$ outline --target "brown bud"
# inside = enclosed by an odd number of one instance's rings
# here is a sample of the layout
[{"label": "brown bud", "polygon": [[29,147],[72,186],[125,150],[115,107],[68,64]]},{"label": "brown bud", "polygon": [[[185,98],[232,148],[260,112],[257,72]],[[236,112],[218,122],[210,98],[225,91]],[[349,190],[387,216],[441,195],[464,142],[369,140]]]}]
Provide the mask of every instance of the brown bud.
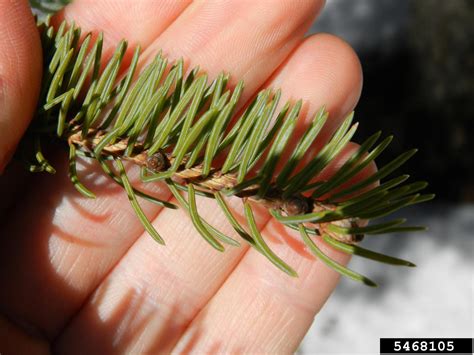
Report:
[{"label": "brown bud", "polygon": [[150,170],[154,172],[161,172],[165,170],[169,167],[169,162],[166,156],[163,152],[159,151],[148,157],[146,159],[146,167]]},{"label": "brown bud", "polygon": [[310,206],[307,199],[301,196],[295,196],[288,198],[284,203],[284,209],[289,216],[304,214],[310,212]]}]

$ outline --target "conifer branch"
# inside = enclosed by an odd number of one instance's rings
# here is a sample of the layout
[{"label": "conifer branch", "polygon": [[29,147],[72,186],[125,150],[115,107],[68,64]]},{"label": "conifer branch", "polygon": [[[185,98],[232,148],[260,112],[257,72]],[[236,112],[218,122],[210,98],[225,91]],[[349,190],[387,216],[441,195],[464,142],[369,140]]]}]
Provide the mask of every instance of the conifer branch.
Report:
[{"label": "conifer branch", "polygon": [[[367,225],[366,221],[388,215],[406,206],[430,200],[434,195],[420,193],[428,184],[420,182],[403,185],[408,175],[393,178],[368,191],[366,187],[388,176],[414,154],[415,149],[404,153],[362,181],[341,190],[340,186],[355,176],[385,150],[393,138],[389,136],[379,143],[380,131],[369,137],[336,173],[326,181],[315,179],[339,154],[356,133],[358,123],[353,124],[353,113],[348,116],[325,145],[310,162],[301,167],[304,154],[317,139],[329,115],[322,107],[314,116],[312,122],[300,138],[295,137],[294,131],[300,115],[302,101],[288,102],[277,112],[282,92],[267,89],[260,92],[241,115],[235,116],[244,87],[241,81],[234,89],[228,86],[229,76],[223,73],[210,83],[206,74],[196,68],[186,75],[183,60],[171,63],[160,53],[140,74],[135,73],[141,51],[137,47],[128,68],[122,63],[128,44],[123,40],[101,71],[103,35],[94,38],[91,33],[81,37],[81,31],[73,24],[64,23],[56,30],[46,22],[38,25],[41,36],[45,63],[41,94],[36,115],[21,145],[19,154],[31,172],[56,172],[42,152],[42,143],[54,139],[69,148],[69,175],[78,192],[90,199],[96,196],[81,182],[76,170],[77,156],[97,160],[105,173],[124,189],[138,217],[149,234],[160,243],[166,242],[142,212],[137,196],[168,208],[176,206],[139,191],[131,185],[122,161],[128,161],[140,167],[142,182],[160,181],[166,184],[203,238],[217,250],[224,251],[224,244],[238,246],[238,242],[214,228],[201,217],[196,202],[196,195],[213,198],[239,236],[289,275],[296,276],[296,272],[273,252],[265,242],[256,225],[250,201],[266,206],[273,217],[287,227],[299,231],[302,239],[314,255],[336,271],[372,286],[372,281],[338,264],[327,257],[315,243],[314,238],[344,252],[395,265],[414,266],[409,262],[367,250],[355,245],[364,235],[419,230],[420,227],[405,226],[403,219]],[[225,196],[236,196],[242,199],[248,226],[239,225],[225,201]],[[282,163],[283,152],[288,151],[290,140],[296,144],[287,161]],[[279,163],[283,167],[276,178],[275,173]],[[179,191],[187,191],[187,201]],[[116,174],[109,162],[119,169]]]}]

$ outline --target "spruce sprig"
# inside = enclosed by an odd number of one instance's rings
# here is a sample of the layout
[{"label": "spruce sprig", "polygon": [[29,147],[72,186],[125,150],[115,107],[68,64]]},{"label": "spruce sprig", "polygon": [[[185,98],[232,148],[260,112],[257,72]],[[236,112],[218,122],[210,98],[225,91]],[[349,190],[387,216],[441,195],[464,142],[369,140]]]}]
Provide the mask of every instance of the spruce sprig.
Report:
[{"label": "spruce sprig", "polygon": [[[357,126],[351,113],[312,160],[299,170],[305,152],[317,139],[329,115],[323,107],[317,112],[308,128],[300,138],[295,137],[294,131],[300,115],[302,101],[288,102],[277,113],[281,92],[267,89],[260,92],[241,115],[235,116],[244,86],[242,81],[233,88],[228,86],[229,76],[223,73],[210,83],[205,73],[196,68],[187,74],[182,59],[170,64],[161,53],[140,73],[136,74],[140,48],[136,49],[130,64],[125,68],[123,61],[127,46],[126,40],[121,42],[102,70],[102,34],[95,38],[90,33],[81,38],[81,29],[64,21],[56,31],[47,21],[39,25],[45,63],[42,86],[37,112],[19,151],[30,171],[54,173],[55,169],[43,154],[42,143],[54,139],[63,143],[69,150],[69,177],[80,194],[95,199],[95,194],[82,183],[76,171],[77,157],[97,160],[105,173],[124,189],[137,216],[147,231],[158,243],[165,244],[164,240],[143,213],[138,197],[167,208],[178,208],[174,204],[160,200],[133,187],[128,178],[123,161],[131,162],[141,168],[142,182],[160,181],[167,185],[181,207],[187,211],[195,228],[211,246],[224,252],[224,245],[238,246],[239,242],[217,230],[200,216],[196,201],[196,195],[214,199],[238,235],[283,271],[292,276],[297,273],[270,249],[256,226],[251,202],[267,206],[272,216],[287,227],[299,231],[303,241],[314,255],[330,267],[342,274],[371,286],[376,285],[373,281],[335,262],[322,252],[313,239],[317,238],[343,252],[394,265],[415,266],[409,262],[367,250],[355,245],[365,235],[419,230],[424,228],[404,225],[404,219],[366,225],[366,221],[388,215],[404,207],[432,199],[435,195],[419,193],[428,185],[422,181],[404,185],[407,175],[393,178],[368,191],[366,187],[388,176],[414,154],[416,150],[411,150],[399,156],[372,175],[350,187],[340,190],[340,186],[351,179],[385,150],[393,137],[386,138],[379,143],[380,131],[369,137],[335,174],[327,180],[314,182],[316,176],[334,160],[355,134]],[[224,196],[236,196],[242,198],[247,226],[241,226],[226,203]],[[288,150],[290,140],[296,144],[287,161],[282,163],[283,152]],[[283,166],[276,179],[275,174],[278,164]],[[187,191],[187,199],[180,191]]]}]

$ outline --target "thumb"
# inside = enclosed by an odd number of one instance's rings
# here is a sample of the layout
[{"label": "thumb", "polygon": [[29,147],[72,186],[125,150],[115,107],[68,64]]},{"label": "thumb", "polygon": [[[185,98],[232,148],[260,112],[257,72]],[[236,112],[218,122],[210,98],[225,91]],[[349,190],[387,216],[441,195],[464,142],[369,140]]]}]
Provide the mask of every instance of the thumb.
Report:
[{"label": "thumb", "polygon": [[17,144],[27,127],[32,117],[35,107],[40,85],[42,62],[41,48],[39,36],[31,10],[27,0],[0,0],[0,137],[0,174],[3,170],[14,152]]}]

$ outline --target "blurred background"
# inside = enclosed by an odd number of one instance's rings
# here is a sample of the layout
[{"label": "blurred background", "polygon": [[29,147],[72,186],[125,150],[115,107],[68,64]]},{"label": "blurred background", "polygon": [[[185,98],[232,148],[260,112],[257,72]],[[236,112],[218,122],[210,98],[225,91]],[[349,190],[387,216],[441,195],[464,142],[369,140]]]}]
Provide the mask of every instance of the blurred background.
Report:
[{"label": "blurred background", "polygon": [[[428,232],[367,238],[363,243],[364,247],[413,261],[419,266],[413,269],[399,268],[353,259],[350,266],[377,281],[380,286],[376,289],[368,288],[344,278],[315,321],[298,351],[302,354],[346,353],[379,354],[379,337],[472,337],[474,333],[473,253],[474,249],[474,144],[474,0],[327,0],[327,5],[309,33],[328,32],[339,36],[351,44],[359,55],[364,71],[364,87],[360,102],[356,109],[357,120],[361,123],[356,139],[360,143],[376,130],[382,129],[385,135],[394,134],[395,140],[377,162],[388,161],[404,151],[417,146],[419,153],[401,169],[416,179],[430,181],[429,191],[437,194],[436,201],[401,211],[399,217],[409,217],[411,224],[429,226]],[[30,0],[33,6],[47,12],[57,9],[68,0]]]},{"label": "blurred background", "polygon": [[413,269],[397,268],[355,259],[350,262],[352,268],[377,280],[380,285],[378,289],[365,288],[346,279],[342,280],[333,295],[317,317],[299,350],[300,354],[343,353],[379,353],[379,337],[472,337],[474,333],[474,292],[474,158],[474,0],[328,0],[325,8],[310,32],[328,32],[339,36],[351,44],[359,55],[364,70],[364,87],[360,101],[356,109],[356,118],[361,124],[356,139],[359,143],[378,128],[387,135],[394,134],[395,140],[378,161],[388,160],[415,146],[420,150],[401,170],[416,179],[427,180],[430,184],[429,191],[437,194],[435,201],[402,211],[399,216],[408,217],[413,224],[429,226],[428,232],[367,238],[362,246],[413,261],[418,267]]}]

